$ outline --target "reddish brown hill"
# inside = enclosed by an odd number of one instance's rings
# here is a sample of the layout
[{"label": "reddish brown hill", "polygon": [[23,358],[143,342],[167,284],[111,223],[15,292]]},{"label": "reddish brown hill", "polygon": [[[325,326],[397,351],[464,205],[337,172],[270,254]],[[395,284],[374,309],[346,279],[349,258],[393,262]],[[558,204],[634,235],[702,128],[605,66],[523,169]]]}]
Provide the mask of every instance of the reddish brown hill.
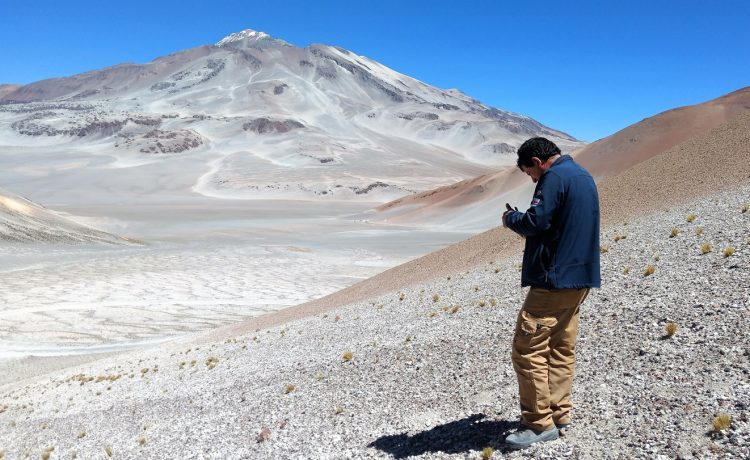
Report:
[{"label": "reddish brown hill", "polygon": [[1,99],[6,95],[11,93],[15,91],[21,87],[21,85],[9,84],[0,84],[0,99]]},{"label": "reddish brown hill", "polygon": [[576,159],[598,178],[615,175],[630,167],[661,153],[686,140],[712,129],[744,112],[750,111],[750,86],[701,104],[673,109],[645,119],[610,136],[588,145],[575,154]]},{"label": "reddish brown hill", "polygon": [[[595,142],[574,153],[575,158],[599,180],[618,174],[637,164],[662,153],[688,139],[703,134],[740,114],[750,111],[750,86],[710,101],[695,105],[673,109],[643,120],[608,137]],[[471,214],[476,206],[496,207],[504,202],[520,203],[521,196],[530,196],[531,190],[526,177],[513,166],[494,174],[481,176],[395,200],[377,208],[384,221],[405,224],[418,224],[457,219],[459,214]]]}]

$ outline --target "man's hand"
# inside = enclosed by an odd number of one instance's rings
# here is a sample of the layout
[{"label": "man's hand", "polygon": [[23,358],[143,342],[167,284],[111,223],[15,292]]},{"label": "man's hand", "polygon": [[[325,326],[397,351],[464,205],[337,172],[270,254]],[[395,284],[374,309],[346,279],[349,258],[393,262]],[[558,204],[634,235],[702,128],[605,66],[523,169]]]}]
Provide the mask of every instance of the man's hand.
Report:
[{"label": "man's hand", "polygon": [[519,210],[516,208],[511,207],[508,203],[505,204],[506,208],[506,211],[502,214],[502,218],[501,218],[503,226],[507,228],[506,218],[508,215],[514,212],[515,212]]},{"label": "man's hand", "polygon": [[502,225],[507,228],[507,225],[506,220],[507,216],[515,212],[514,210],[506,210],[502,215]]}]

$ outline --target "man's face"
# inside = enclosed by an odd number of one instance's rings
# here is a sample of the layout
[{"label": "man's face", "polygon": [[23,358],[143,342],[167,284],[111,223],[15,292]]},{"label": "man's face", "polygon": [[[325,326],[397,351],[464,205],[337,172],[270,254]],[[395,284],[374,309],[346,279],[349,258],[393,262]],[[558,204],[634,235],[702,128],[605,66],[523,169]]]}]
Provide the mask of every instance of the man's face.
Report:
[{"label": "man's face", "polygon": [[542,167],[542,162],[538,158],[534,157],[532,158],[533,166],[530,167],[522,165],[521,170],[530,177],[533,183],[537,183],[540,178],[545,171]]}]

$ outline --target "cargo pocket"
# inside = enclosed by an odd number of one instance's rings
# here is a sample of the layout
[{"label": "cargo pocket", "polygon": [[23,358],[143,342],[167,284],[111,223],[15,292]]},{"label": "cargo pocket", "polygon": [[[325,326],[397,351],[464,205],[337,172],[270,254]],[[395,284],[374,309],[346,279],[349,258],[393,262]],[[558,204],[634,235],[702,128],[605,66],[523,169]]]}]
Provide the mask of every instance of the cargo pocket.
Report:
[{"label": "cargo pocket", "polygon": [[545,318],[535,316],[522,309],[519,316],[519,322],[514,339],[514,342],[522,349],[531,347],[548,339],[552,328],[556,325],[557,321],[555,318]]}]

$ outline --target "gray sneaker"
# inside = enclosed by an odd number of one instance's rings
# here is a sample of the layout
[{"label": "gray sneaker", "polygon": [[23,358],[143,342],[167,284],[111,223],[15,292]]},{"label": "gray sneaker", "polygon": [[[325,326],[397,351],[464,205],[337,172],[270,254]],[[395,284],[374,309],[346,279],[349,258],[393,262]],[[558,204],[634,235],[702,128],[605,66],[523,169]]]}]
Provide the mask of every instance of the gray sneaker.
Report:
[{"label": "gray sneaker", "polygon": [[526,448],[535,443],[549,441],[557,439],[559,435],[557,427],[544,431],[537,431],[522,425],[515,433],[512,433],[506,437],[505,444],[512,449],[521,449]]},{"label": "gray sneaker", "polygon": [[564,436],[567,434],[567,430],[570,426],[572,424],[568,423],[555,423],[555,425],[559,432],[559,436]]}]

